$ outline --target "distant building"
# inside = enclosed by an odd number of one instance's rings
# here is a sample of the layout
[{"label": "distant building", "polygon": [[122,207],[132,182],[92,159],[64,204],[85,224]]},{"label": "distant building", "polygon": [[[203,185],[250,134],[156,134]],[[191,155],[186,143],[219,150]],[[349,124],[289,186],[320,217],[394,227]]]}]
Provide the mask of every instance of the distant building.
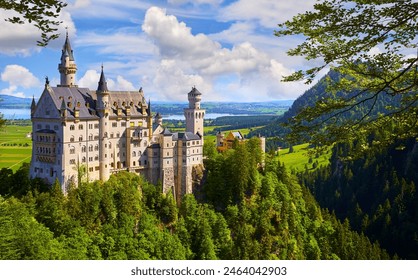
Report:
[{"label": "distant building", "polygon": [[[219,131],[216,136],[216,147],[218,152],[223,152],[227,150],[232,149],[235,141],[238,141],[238,143],[244,143],[246,140],[240,131],[232,131],[228,133],[226,137],[223,133]],[[265,138],[260,136],[258,136],[260,140],[260,147],[263,152],[265,152]]]},{"label": "distant building", "polygon": [[203,121],[206,111],[200,108],[201,94],[194,86],[188,94],[189,107],[184,110],[186,122],[186,133],[173,133],[162,126],[162,117],[158,114],[152,118],[151,103],[146,101],[142,88],[137,91],[109,91],[103,69],[96,90],[78,87],[75,82],[77,67],[67,33],[58,69],[60,73],[60,84],[55,87],[50,86],[47,78],[44,90],[37,104],[33,100],[31,108],[32,134],[33,146],[30,176],[41,178],[52,184],[58,178],[64,192],[69,183],[77,183],[79,167],[87,168],[89,180],[107,180],[111,174],[124,170],[140,174],[154,184],[161,183],[164,192],[172,191],[178,200],[183,194],[192,192],[194,171],[203,167]]}]

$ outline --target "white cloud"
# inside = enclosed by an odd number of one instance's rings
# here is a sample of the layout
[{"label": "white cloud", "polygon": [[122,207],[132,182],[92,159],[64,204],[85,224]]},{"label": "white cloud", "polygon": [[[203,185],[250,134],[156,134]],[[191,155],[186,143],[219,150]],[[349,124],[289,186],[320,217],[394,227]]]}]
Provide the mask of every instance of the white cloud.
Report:
[{"label": "white cloud", "polygon": [[314,0],[303,0],[283,1],[261,0],[253,1],[255,0],[239,0],[222,9],[219,15],[219,19],[227,21],[257,21],[261,25],[265,27],[273,28],[277,27],[277,24],[290,19],[299,13],[301,13],[311,9],[316,1]]},{"label": "white cloud", "polygon": [[[0,53],[8,55],[20,55],[27,56],[34,52],[38,52],[42,49],[36,46],[36,42],[41,39],[41,33],[34,25],[29,23],[19,24],[13,24],[4,20],[0,20]],[[65,27],[68,26],[70,34],[75,34],[75,26],[70,14],[66,11],[62,11],[57,20],[64,22],[58,27],[58,32],[61,34],[65,34]],[[0,9],[0,19],[10,18],[17,15],[17,13]],[[49,47],[58,48],[62,46],[56,40],[49,43]]]},{"label": "white cloud", "polygon": [[[289,75],[292,71],[264,52],[255,47],[252,43],[248,42],[235,43],[232,48],[225,48],[218,42],[203,34],[192,34],[191,29],[183,22],[179,22],[175,16],[167,15],[163,9],[153,7],[147,11],[142,28],[158,48],[161,56],[161,64],[153,81],[156,89],[167,89],[170,94],[163,94],[166,98],[180,100],[184,100],[184,86],[196,85],[202,93],[207,93],[206,100],[217,100],[220,96],[224,100],[265,100],[289,98],[293,98],[300,95],[299,91],[307,88],[300,84],[285,84],[280,81],[284,75]],[[248,30],[248,25],[234,26],[239,29]],[[204,85],[205,89],[200,88],[199,83]]]},{"label": "white cloud", "polygon": [[168,3],[176,5],[180,5],[188,3],[191,3],[195,5],[205,4],[214,5],[212,6],[217,6],[223,2],[223,0],[168,0]]},{"label": "white cloud", "polygon": [[17,86],[27,88],[36,87],[40,86],[40,81],[26,68],[22,66],[18,65],[7,65],[4,70],[1,74],[1,80],[5,82],[7,82],[12,86]]},{"label": "white cloud", "polygon": [[39,80],[26,68],[22,66],[18,65],[7,65],[4,70],[1,74],[1,81],[9,84],[9,87],[0,90],[0,93],[14,96],[19,97],[25,97],[24,92],[18,91],[20,87],[26,89],[33,88],[38,88],[41,84]]},{"label": "white cloud", "polygon": [[[98,82],[100,78],[100,74],[98,71],[94,70],[87,70],[83,77],[79,79],[78,83],[79,87],[92,89],[93,90],[97,89],[98,85]],[[116,81],[112,79],[106,78],[107,85],[109,90],[122,91],[131,91],[136,90],[136,89],[132,83],[120,75],[117,75],[116,80]],[[106,77],[106,72],[105,75]]]},{"label": "white cloud", "polygon": [[158,69],[152,82],[154,86],[158,93],[158,97],[167,100],[171,100],[186,101],[187,99],[186,95],[190,89],[188,87],[195,86],[203,92],[207,92],[211,90],[211,85],[202,77],[196,74],[185,74],[181,68],[179,68],[175,60],[163,59]]}]

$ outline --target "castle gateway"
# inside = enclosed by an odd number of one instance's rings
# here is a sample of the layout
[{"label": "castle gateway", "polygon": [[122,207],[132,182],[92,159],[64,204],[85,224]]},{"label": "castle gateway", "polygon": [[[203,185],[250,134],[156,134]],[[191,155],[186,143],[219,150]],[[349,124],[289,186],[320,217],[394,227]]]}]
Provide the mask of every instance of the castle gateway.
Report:
[{"label": "castle gateway", "polygon": [[178,200],[182,195],[192,192],[193,176],[203,166],[203,122],[205,111],[200,108],[201,94],[194,86],[188,94],[189,107],[184,110],[186,122],[186,131],[173,133],[162,126],[162,118],[158,113],[153,119],[150,102],[146,102],[142,88],[137,91],[109,91],[102,66],[101,76],[96,90],[78,87],[75,83],[75,76],[77,69],[69,39],[67,34],[58,68],[60,75],[60,84],[55,87],[50,86],[47,79],[44,90],[37,104],[33,99],[31,108],[32,134],[33,143],[30,176],[44,179],[51,184],[58,178],[64,193],[69,183],[77,183],[79,168],[86,168],[89,180],[107,180],[112,173],[125,170],[142,175],[150,182],[154,184],[161,182],[164,192],[172,191]]}]

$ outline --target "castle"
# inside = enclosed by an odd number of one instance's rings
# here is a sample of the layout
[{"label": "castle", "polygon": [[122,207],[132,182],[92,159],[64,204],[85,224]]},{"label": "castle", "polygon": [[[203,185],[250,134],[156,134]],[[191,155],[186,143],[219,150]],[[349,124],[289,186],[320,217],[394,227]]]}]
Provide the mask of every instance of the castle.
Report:
[{"label": "castle", "polygon": [[33,98],[31,109],[32,133],[33,144],[30,176],[41,178],[52,184],[58,178],[64,193],[70,183],[77,183],[80,168],[86,168],[89,180],[107,180],[111,174],[124,170],[140,174],[153,184],[161,183],[164,192],[172,191],[176,199],[187,193],[191,193],[194,179],[193,174],[203,166],[203,127],[205,110],[200,108],[201,94],[194,86],[188,94],[189,107],[184,110],[187,131],[173,133],[162,126],[162,118],[159,113],[152,117],[151,103],[146,101],[142,88],[137,91],[109,91],[102,66],[102,68],[97,90],[78,87],[75,82],[77,67],[67,33],[58,69],[60,74],[60,84],[55,87],[50,86],[47,78],[44,90],[37,104]]}]

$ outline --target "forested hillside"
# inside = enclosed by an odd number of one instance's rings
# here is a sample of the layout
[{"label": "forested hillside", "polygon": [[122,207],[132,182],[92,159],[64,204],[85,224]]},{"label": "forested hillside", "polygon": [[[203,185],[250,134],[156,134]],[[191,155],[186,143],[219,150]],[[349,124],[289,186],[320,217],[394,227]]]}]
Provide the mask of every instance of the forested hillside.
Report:
[{"label": "forested hillside", "polygon": [[349,157],[365,143],[372,141],[379,141],[380,133],[389,133],[389,131],[378,131],[364,139],[350,143],[340,144],[334,147],[330,165],[314,172],[306,172],[300,176],[302,184],[310,189],[321,206],[327,208],[335,213],[340,220],[348,219],[355,230],[378,242],[392,254],[395,254],[402,258],[413,259],[418,259],[418,197],[416,193],[416,187],[418,183],[418,144],[415,138],[404,141],[399,141],[386,149],[375,150],[364,153],[352,160],[345,160]]},{"label": "forested hillside", "polygon": [[[286,147],[289,145],[285,138],[290,131],[285,125],[291,121],[303,108],[312,107],[318,102],[327,98],[340,97],[355,98],[358,92],[354,90],[347,92],[342,91],[334,92],[327,90],[327,84],[335,83],[340,80],[341,76],[338,72],[331,70],[312,87],[294,101],[293,105],[282,116],[278,117],[269,124],[261,128],[255,130],[250,133],[249,137],[255,136],[260,134],[266,137],[270,137],[268,145],[271,147],[278,147],[276,146]],[[391,107],[395,106],[399,103],[401,96],[381,95],[375,100],[371,99],[366,101],[348,111],[345,111],[334,118],[336,124],[344,122],[348,120],[358,120],[367,114],[370,119],[380,114],[391,112]],[[325,115],[317,119],[314,121],[320,123],[329,117],[329,115]],[[299,144],[307,141],[310,139],[299,139]]]},{"label": "forested hillside", "polygon": [[1,170],[0,225],[0,259],[339,259],[386,259],[390,256],[375,243],[371,243],[367,237],[351,230],[348,221],[340,222],[335,215],[320,207],[308,190],[275,159],[269,157],[265,158],[265,168],[260,168],[261,153],[257,139],[253,139],[245,145],[239,145],[224,154],[217,154],[209,142],[205,150],[207,174],[202,188],[195,195],[186,195],[178,206],[171,195],[162,195],[160,187],[149,184],[135,174],[124,172],[114,175],[106,182],[83,183],[69,188],[67,195],[63,194],[56,183],[50,190],[38,182],[27,179],[27,167],[23,166],[17,173],[12,174],[5,169]]}]

